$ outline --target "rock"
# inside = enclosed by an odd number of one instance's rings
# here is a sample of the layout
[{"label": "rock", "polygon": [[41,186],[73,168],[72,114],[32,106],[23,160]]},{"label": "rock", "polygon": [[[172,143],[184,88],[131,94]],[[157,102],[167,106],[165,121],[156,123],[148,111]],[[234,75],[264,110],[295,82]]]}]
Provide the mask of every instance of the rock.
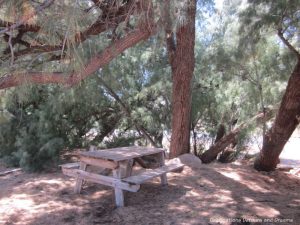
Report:
[{"label": "rock", "polygon": [[168,161],[168,163],[171,163],[173,161],[177,161],[181,162],[181,163],[193,168],[199,168],[202,163],[200,159],[196,156],[192,154],[183,154],[176,158],[174,158]]}]

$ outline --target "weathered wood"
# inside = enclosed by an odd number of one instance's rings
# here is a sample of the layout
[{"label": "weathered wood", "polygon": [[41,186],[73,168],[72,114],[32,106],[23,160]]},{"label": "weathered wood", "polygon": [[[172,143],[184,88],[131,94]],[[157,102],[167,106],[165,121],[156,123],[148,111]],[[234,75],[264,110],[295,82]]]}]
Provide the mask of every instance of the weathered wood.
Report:
[{"label": "weathered wood", "polygon": [[60,166],[63,170],[63,168],[68,169],[70,169],[79,168],[80,164],[79,162],[74,162],[76,163],[70,163],[59,165],[59,168]]},{"label": "weathered wood", "polygon": [[135,158],[134,161],[138,163],[142,168],[147,168],[147,166],[144,161],[140,158]]},{"label": "weathered wood", "polygon": [[139,190],[140,186],[138,185],[132,185],[128,183],[124,182],[123,182],[119,179],[114,178],[112,177],[100,175],[92,173],[78,169],[69,169],[66,175],[88,181],[113,187],[117,187],[120,189],[129,191],[133,192],[137,192]]},{"label": "weathered wood", "polygon": [[[82,188],[83,180],[80,176],[77,176],[77,178],[74,190],[75,193],[80,193]],[[85,171],[87,166],[87,164],[83,162],[80,162],[79,169],[81,171]]]},{"label": "weathered wood", "polygon": [[98,158],[103,159],[117,161],[115,162],[127,160],[135,158],[139,158],[146,155],[150,155],[162,152],[164,152],[164,149],[160,148],[153,148],[145,147],[133,146],[131,147],[114,148],[110,149],[93,151],[82,152],[78,153],[82,156],[84,156],[92,158]]},{"label": "weathered wood", "polygon": [[122,179],[124,181],[133,184],[141,184],[145,182],[146,181],[151,179],[173,171],[181,168],[185,165],[184,164],[178,163],[171,163],[173,164],[165,165],[156,169],[150,169],[143,172],[137,175],[129,177]]},{"label": "weathered wood", "polygon": [[[63,174],[68,175],[68,170],[73,169],[79,169],[79,164],[80,166],[79,162],[75,162],[77,163],[71,163],[59,165],[62,169]],[[111,173],[112,169],[104,168],[97,166],[95,167],[99,168],[99,171],[96,172],[102,175],[109,175]],[[86,165],[88,166],[90,165]],[[88,167],[87,168],[88,171]]]},{"label": "weathered wood", "polygon": [[72,169],[78,169],[80,167],[80,163],[78,162],[74,163],[72,163],[64,164],[60,165],[61,169],[62,169],[62,173],[66,175],[68,175],[68,171]]},{"label": "weathered wood", "polygon": [[[161,167],[165,166],[165,156],[163,151],[162,153],[158,154],[158,159]],[[167,180],[167,176],[166,173],[162,174],[160,177],[161,181],[161,185],[166,185],[168,184]]]},{"label": "weathered wood", "polygon": [[117,168],[118,166],[119,165],[115,162],[102,159],[97,158],[93,158],[86,156],[80,156],[80,161],[86,163],[86,164],[95,166],[104,168],[113,169]]},{"label": "weathered wood", "polygon": [[[133,160],[131,158],[130,160],[122,161],[119,162],[119,166],[117,169],[113,170],[113,176],[117,179],[121,179],[121,178],[130,176],[131,174],[133,164]],[[122,189],[118,187],[115,187],[115,202],[117,207],[122,207],[125,205],[124,198],[124,194]]]},{"label": "weathered wood", "polygon": [[4,176],[11,173],[20,171],[23,169],[19,168],[15,168],[17,169],[13,169],[2,172],[0,172],[0,176]]}]

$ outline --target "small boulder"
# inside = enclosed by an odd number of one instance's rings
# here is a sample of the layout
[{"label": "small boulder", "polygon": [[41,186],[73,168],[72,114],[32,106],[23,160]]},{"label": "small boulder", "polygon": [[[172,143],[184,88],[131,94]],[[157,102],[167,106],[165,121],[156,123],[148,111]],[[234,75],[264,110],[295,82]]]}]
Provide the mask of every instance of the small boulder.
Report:
[{"label": "small boulder", "polygon": [[187,166],[194,168],[199,168],[202,163],[200,159],[196,156],[192,154],[187,154],[189,153],[178,156],[180,157],[174,158],[168,161],[168,163],[171,163],[173,161],[181,162],[181,163],[186,165]]}]

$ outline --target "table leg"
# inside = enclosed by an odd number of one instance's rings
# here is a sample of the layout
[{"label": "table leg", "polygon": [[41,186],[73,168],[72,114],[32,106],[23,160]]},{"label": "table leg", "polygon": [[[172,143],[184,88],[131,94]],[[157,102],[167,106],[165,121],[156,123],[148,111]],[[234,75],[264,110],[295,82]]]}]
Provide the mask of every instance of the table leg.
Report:
[{"label": "table leg", "polygon": [[[83,181],[84,180],[77,177],[74,191],[79,194],[81,192]],[[82,170],[84,170],[85,172],[87,165],[88,164],[81,162],[80,163],[79,169]]]},{"label": "table leg", "polygon": [[[130,176],[131,174],[133,164],[133,160],[125,160],[127,161],[123,161],[119,162],[119,166],[117,169],[113,170],[113,177],[119,179]],[[116,206],[118,207],[122,207],[125,205],[124,202],[124,192],[122,189],[118,188],[114,188],[115,194],[115,198]]]},{"label": "table leg", "polygon": [[[160,166],[164,166],[165,164],[165,154],[166,153],[162,152],[158,154],[160,155],[159,156],[158,158]],[[168,185],[167,179],[167,175],[165,174],[164,174],[160,176],[161,181],[161,185]]]}]

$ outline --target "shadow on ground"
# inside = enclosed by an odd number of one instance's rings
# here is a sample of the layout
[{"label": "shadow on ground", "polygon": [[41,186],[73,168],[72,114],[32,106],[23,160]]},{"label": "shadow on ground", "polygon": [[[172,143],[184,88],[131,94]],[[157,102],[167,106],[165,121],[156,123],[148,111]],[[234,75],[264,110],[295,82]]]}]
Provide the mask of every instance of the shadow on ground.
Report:
[{"label": "shadow on ground", "polygon": [[[174,173],[169,175],[169,186],[165,187],[160,186],[158,179],[143,185],[139,193],[126,193],[127,208],[115,208],[113,190],[99,185],[87,184],[81,195],[73,194],[74,180],[66,177],[58,173],[33,175],[24,173],[5,178],[5,182],[0,184],[1,191],[0,198],[0,223],[9,224],[28,224],[32,225],[45,224],[49,225],[66,224],[120,224],[124,225],[128,224],[205,224],[300,224],[300,196],[299,192],[300,180],[281,171],[270,173],[260,173],[245,165],[223,164],[212,164],[208,165],[201,165],[197,168],[186,167],[182,173]],[[256,221],[256,223],[233,223],[233,219],[242,218],[249,221]],[[264,219],[274,222],[258,222]]]}]

